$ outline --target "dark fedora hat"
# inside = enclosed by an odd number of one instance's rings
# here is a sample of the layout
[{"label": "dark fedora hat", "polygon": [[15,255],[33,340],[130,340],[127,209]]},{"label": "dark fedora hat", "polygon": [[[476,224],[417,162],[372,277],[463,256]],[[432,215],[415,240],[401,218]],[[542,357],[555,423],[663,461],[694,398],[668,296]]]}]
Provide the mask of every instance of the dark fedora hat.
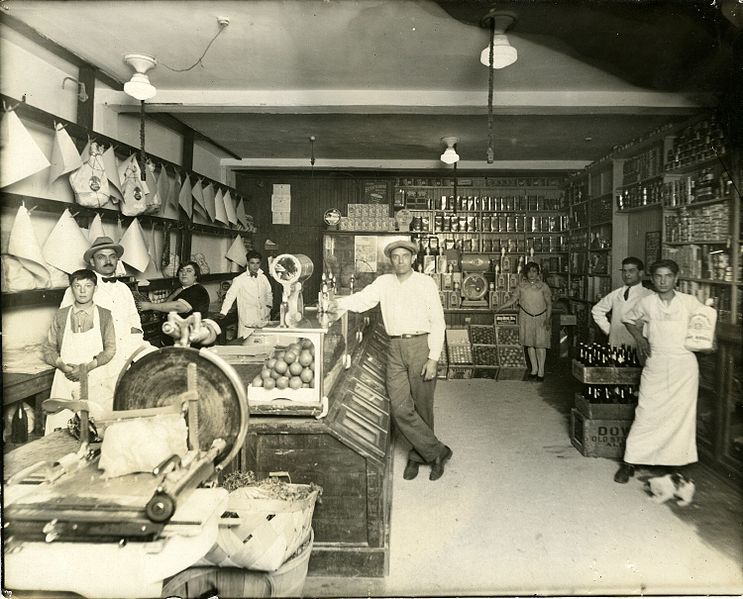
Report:
[{"label": "dark fedora hat", "polygon": [[398,248],[403,248],[409,251],[413,256],[417,255],[418,247],[412,242],[408,240],[398,240],[392,242],[385,247],[384,252],[387,257],[390,258],[391,252]]},{"label": "dark fedora hat", "polygon": [[120,259],[125,251],[122,246],[116,243],[109,237],[105,236],[102,236],[95,239],[90,248],[86,250],[83,257],[85,262],[88,263],[93,256],[98,251],[108,249],[114,250]]}]

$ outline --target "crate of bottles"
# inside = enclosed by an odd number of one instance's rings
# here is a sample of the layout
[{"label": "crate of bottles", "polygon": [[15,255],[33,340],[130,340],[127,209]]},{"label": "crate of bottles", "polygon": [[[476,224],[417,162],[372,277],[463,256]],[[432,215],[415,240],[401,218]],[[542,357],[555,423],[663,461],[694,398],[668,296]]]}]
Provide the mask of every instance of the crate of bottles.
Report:
[{"label": "crate of bottles", "polygon": [[633,420],[636,406],[634,399],[626,403],[598,403],[594,400],[590,399],[579,393],[575,393],[575,407],[585,418],[590,419],[625,420]]},{"label": "crate of bottles", "polygon": [[594,366],[587,366],[576,359],[572,360],[572,373],[575,378],[582,383],[599,385],[606,384],[633,385],[639,385],[642,368],[636,367]]},{"label": "crate of bottles", "polygon": [[570,434],[571,442],[582,455],[589,457],[622,458],[624,454],[626,439],[632,424],[632,420],[622,419],[589,419],[577,409],[573,407],[570,418]]}]

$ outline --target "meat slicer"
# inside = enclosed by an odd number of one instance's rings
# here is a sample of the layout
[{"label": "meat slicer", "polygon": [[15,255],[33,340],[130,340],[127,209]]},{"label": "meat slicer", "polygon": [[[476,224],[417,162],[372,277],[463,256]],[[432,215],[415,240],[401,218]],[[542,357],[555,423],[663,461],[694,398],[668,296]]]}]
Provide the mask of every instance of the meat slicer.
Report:
[{"label": "meat slicer", "polygon": [[283,287],[282,299],[280,310],[280,327],[295,327],[304,318],[304,305],[302,291],[304,282],[313,274],[314,266],[310,258],[303,254],[282,254],[273,259],[269,267],[270,274]]},{"label": "meat slicer", "polygon": [[[182,456],[174,455],[150,472],[140,472],[107,479],[98,467],[101,444],[89,439],[87,423],[81,423],[80,444],[66,432],[44,437],[9,454],[5,466],[5,530],[7,541],[122,542],[156,540],[173,516],[181,498],[223,469],[238,453],[245,439],[248,419],[247,401],[242,383],[234,368],[212,351],[175,345],[146,353],[134,361],[133,355],[116,383],[111,421],[97,423],[99,427],[134,418],[145,418],[166,414],[182,414],[188,423],[188,452]],[[72,408],[84,414],[87,410],[86,392],[83,384],[80,399],[70,405],[69,400],[48,400],[47,408]],[[168,327],[183,339],[190,335],[184,331],[185,319],[171,320]]]}]

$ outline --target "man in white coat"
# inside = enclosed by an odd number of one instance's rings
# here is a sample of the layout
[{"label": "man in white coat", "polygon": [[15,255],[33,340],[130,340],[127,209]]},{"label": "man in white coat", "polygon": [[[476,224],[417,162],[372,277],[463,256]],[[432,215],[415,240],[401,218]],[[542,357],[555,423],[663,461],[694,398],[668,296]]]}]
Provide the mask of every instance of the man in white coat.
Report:
[{"label": "man in white coat", "polygon": [[[623,322],[625,315],[641,298],[653,294],[653,291],[648,289],[641,285],[644,264],[640,259],[633,257],[626,257],[622,262],[621,272],[624,285],[603,297],[592,309],[592,316],[595,323],[609,338],[609,345],[616,347],[626,346],[634,349],[636,344],[634,338]],[[611,312],[611,320],[606,316]]]},{"label": "man in white coat", "polygon": [[636,341],[638,354],[645,362],[641,377],[638,405],[635,411],[635,418],[627,438],[624,459],[613,480],[625,484],[633,474],[635,465],[665,466],[677,470],[681,467],[697,461],[696,432],[696,411],[698,388],[698,364],[695,354],[684,347],[690,315],[703,306],[697,297],[675,291],[679,269],[673,260],[661,260],[654,263],[650,268],[656,292],[639,300],[632,309],[625,314],[624,322]]},{"label": "man in white coat", "polygon": [[270,319],[270,313],[273,302],[273,296],[270,283],[261,268],[262,255],[256,251],[250,251],[247,255],[248,264],[246,272],[235,277],[225,296],[218,318],[224,318],[237,299],[238,323],[238,337],[243,338],[248,337],[254,328],[265,326]]}]

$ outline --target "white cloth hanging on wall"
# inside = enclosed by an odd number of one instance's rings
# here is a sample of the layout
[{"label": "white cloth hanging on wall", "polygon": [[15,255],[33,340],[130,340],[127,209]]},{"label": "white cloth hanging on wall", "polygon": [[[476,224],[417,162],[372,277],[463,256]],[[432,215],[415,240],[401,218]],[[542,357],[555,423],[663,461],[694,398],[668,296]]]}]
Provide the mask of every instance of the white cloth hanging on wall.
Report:
[{"label": "white cloth hanging on wall", "polygon": [[68,274],[82,268],[89,267],[85,263],[83,257],[84,252],[90,247],[90,243],[67,208],[65,209],[44,243],[42,250],[46,263]]},{"label": "white cloth hanging on wall", "polygon": [[[183,179],[178,198],[178,204],[190,219],[192,215],[193,201],[192,189],[189,177],[186,175]],[[181,174],[177,174],[178,179]]]},{"label": "white cloth hanging on wall", "polygon": [[7,254],[3,255],[2,274],[2,291],[21,291],[40,288],[47,288],[51,285],[50,276],[42,250],[33,228],[28,210],[22,204],[19,208],[10,232]]},{"label": "white cloth hanging on wall", "polygon": [[102,222],[100,214],[96,214],[89,226],[88,231],[88,248],[93,242],[93,241],[99,237],[108,236],[104,231]]},{"label": "white cloth hanging on wall", "polygon": [[83,164],[81,158],[73,141],[62,124],[58,123],[55,126],[55,132],[51,160],[51,166],[49,176],[49,183],[51,184],[63,175],[80,168]]},{"label": "white cloth hanging on wall", "polygon": [[118,243],[123,247],[124,252],[120,260],[141,272],[145,271],[148,265],[150,258],[147,246],[142,229],[137,218],[134,218]]},{"label": "white cloth hanging on wall", "polygon": [[230,225],[238,225],[238,221],[237,216],[235,209],[235,205],[230,193],[228,189],[223,194],[222,198]]},{"label": "white cloth hanging on wall", "polygon": [[50,162],[38,146],[15,112],[14,110],[6,111],[0,123],[0,163],[2,167],[0,171],[0,187],[5,187],[33,175],[50,166]]},{"label": "white cloth hanging on wall", "polygon": [[235,238],[232,244],[225,255],[227,259],[243,268],[247,266],[247,260],[245,246],[242,237],[238,234]]},{"label": "white cloth hanging on wall", "polygon": [[213,185],[210,183],[205,190],[205,199],[207,199],[207,207],[210,203],[214,208],[214,220],[228,226],[229,222],[221,194],[218,202],[215,194]]}]

